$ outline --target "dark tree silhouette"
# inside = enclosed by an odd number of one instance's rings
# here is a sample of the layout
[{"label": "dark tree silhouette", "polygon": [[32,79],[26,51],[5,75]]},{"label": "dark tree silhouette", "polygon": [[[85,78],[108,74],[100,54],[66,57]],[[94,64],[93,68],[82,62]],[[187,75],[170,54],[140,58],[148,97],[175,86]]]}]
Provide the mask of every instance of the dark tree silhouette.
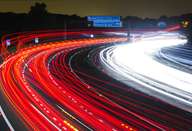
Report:
[{"label": "dark tree silhouette", "polygon": [[47,7],[45,3],[37,3],[39,2],[35,3],[35,5],[33,6],[31,6],[31,10],[30,10],[29,14],[34,15],[39,15],[37,16],[41,15],[44,15],[48,13],[46,9],[46,7]]},{"label": "dark tree silhouette", "polygon": [[159,21],[167,21],[168,19],[169,18],[165,15],[161,15],[163,16],[160,16]]},{"label": "dark tree silhouette", "polygon": [[192,27],[191,23],[192,25],[192,20],[188,20],[189,22],[189,26],[186,28],[184,28],[184,32],[187,37],[189,45],[190,44],[192,44]]},{"label": "dark tree silhouette", "polygon": [[189,24],[185,27],[183,26],[182,30],[182,34],[183,32],[186,36],[188,40],[188,43],[191,44],[192,44],[192,13],[188,13],[190,14],[185,14],[180,16],[180,22],[182,22],[187,21],[188,23]]}]

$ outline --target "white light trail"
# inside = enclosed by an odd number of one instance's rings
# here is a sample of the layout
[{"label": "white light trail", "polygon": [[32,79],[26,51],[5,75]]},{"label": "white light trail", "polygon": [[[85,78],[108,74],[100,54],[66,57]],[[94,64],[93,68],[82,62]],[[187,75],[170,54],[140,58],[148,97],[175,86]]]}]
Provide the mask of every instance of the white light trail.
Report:
[{"label": "white light trail", "polygon": [[0,111],[4,119],[10,130],[11,131],[15,131],[11,124],[7,118],[1,106],[0,107]]},{"label": "white light trail", "polygon": [[[100,58],[103,64],[106,71],[115,78],[129,85],[130,84],[130,80],[138,84],[143,86],[143,89],[138,89],[148,94],[159,98],[171,104],[173,104],[191,112],[192,112],[192,108],[181,107],[182,105],[177,103],[184,103],[188,106],[192,106],[192,74],[176,69],[164,64],[159,62],[154,59],[154,54],[158,52],[161,48],[173,46],[183,44],[184,44],[188,41],[186,39],[182,39],[178,34],[170,33],[154,35],[149,37],[146,36],[139,41],[128,44],[123,45],[119,45],[112,47],[107,48],[100,52]],[[148,89],[158,92],[159,96],[158,97],[156,93],[152,94],[152,92]],[[166,97],[170,98],[173,100],[167,100]],[[167,96],[163,98],[162,96]]]}]

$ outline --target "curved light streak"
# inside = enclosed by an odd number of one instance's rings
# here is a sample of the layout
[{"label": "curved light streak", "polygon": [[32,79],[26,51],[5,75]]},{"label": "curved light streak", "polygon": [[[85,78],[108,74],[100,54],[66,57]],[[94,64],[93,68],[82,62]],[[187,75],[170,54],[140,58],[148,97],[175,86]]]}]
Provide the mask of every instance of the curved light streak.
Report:
[{"label": "curved light streak", "polygon": [[[49,72],[49,66],[54,64],[54,62],[60,62],[55,59],[58,54],[51,58],[50,59],[51,55],[55,53],[60,50],[64,50],[66,54],[73,50],[77,48],[93,45],[97,45],[106,43],[119,42],[124,41],[128,38],[101,38],[99,39],[88,39],[72,40],[57,42],[52,42],[45,44],[22,49],[18,51],[13,55],[9,55],[1,66],[0,70],[1,86],[1,90],[6,98],[8,102],[13,108],[13,109],[22,120],[25,124],[28,129],[39,130],[84,130],[84,128],[91,130],[93,129],[98,130],[106,129],[107,130],[116,130],[120,129],[135,130],[135,129],[121,120],[113,116],[90,103],[82,97],[76,94],[76,90],[79,88],[87,88],[79,79],[74,77],[74,75],[68,67],[67,63],[63,63],[63,74],[59,74],[60,72]],[[46,96],[60,104],[55,106],[44,98],[39,91],[43,92]],[[66,80],[62,80],[55,78],[53,73],[57,73]],[[99,103],[90,97],[86,97],[84,93],[84,97],[91,101],[95,103]],[[79,118],[76,119],[70,112]],[[79,86],[78,86],[73,82],[79,83]],[[92,95],[97,96],[92,91]],[[103,98],[102,101],[108,102]],[[23,45],[25,41],[24,41],[21,40]],[[125,126],[120,125],[124,123]],[[31,37],[32,40],[35,36]],[[56,108],[59,107],[60,111]],[[77,120],[81,118],[81,121]],[[87,93],[90,91],[88,89]],[[64,75],[67,74],[67,77]],[[67,109],[68,111],[63,110]],[[71,81],[70,83],[67,81]]]},{"label": "curved light streak", "polygon": [[[117,79],[129,85],[135,83],[140,84],[134,87],[144,92],[168,102],[188,111],[192,112],[191,108],[192,104],[191,99],[192,101],[192,78],[191,74],[171,67],[155,60],[155,55],[158,55],[160,49],[167,47],[178,45],[183,45],[188,41],[185,39],[180,39],[180,36],[169,33],[164,34],[160,34],[144,38],[135,42],[127,44],[114,46],[103,50],[100,54],[100,58],[103,64],[105,69],[113,76]],[[166,95],[167,96],[174,99],[167,99]],[[140,88],[139,85],[143,85],[143,88]],[[128,80],[132,80],[132,82],[128,82]],[[151,92],[151,90],[156,92],[157,93]],[[158,97],[157,91],[160,95]]]},{"label": "curved light streak", "polygon": [[[99,45],[104,45],[108,43],[118,43],[124,42],[128,39],[124,37],[115,37],[84,39],[56,41],[65,34],[72,35],[72,36],[84,34],[87,32],[84,31],[80,32],[54,32],[45,33],[47,32],[37,33],[19,34],[19,37],[10,39],[12,44],[14,42],[19,49],[13,54],[6,53],[4,63],[0,66],[1,92],[5,98],[8,105],[10,105],[17,117],[26,125],[26,129],[31,130],[114,130],[127,130],[132,131],[145,129],[150,130],[154,129],[159,130],[170,130],[169,126],[146,116],[151,114],[158,116],[158,114],[154,111],[147,110],[146,108],[140,110],[137,108],[144,105],[151,109],[160,110],[156,107],[153,107],[144,102],[138,103],[133,98],[116,96],[114,92],[110,90],[115,87],[118,89],[124,89],[121,87],[115,86],[111,88],[105,84],[101,86],[97,83],[91,85],[82,80],[75,72],[83,70],[74,70],[71,65],[74,55],[84,51],[84,47],[89,47]],[[119,60],[120,63],[124,62],[123,59],[116,58],[116,53],[121,53],[124,49],[128,50],[125,45],[120,51],[115,47],[104,49],[100,55],[103,58],[103,63],[107,65],[107,68],[114,69],[113,65],[114,61],[111,61],[111,58],[117,62]],[[171,115],[177,118],[186,122],[186,124],[182,123],[178,125],[179,130],[184,125],[189,125],[190,121],[184,117],[179,116],[165,112],[170,115],[167,118],[172,121]],[[102,33],[102,31],[88,32],[94,35]],[[35,38],[39,38],[39,45],[33,43]],[[161,40],[168,36],[167,35],[154,38]],[[41,43],[43,39],[54,42]],[[109,84],[111,82],[107,82],[99,78],[98,80]],[[146,115],[141,114],[142,110],[146,111]],[[152,40],[144,37],[148,43]],[[161,47],[154,47],[151,49],[156,50]],[[78,50],[81,49],[81,52],[74,53],[74,51]],[[175,39],[175,35],[171,35],[172,39]],[[91,78],[97,79],[93,76],[87,76]],[[147,49],[150,47],[146,47],[140,50]],[[152,53],[147,52],[147,56]],[[121,73],[121,70],[115,74]],[[108,91],[107,91],[103,88],[108,88]],[[108,58],[106,62],[104,58]],[[165,119],[165,116],[160,117]],[[97,91],[101,88],[100,92]],[[139,43],[134,45],[140,45]]]}]

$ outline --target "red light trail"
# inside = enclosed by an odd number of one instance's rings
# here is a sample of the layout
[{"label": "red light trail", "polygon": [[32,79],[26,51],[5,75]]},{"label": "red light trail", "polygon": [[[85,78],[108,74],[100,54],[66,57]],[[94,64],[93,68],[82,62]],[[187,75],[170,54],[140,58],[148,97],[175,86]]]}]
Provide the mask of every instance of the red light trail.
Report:
[{"label": "red light trail", "polygon": [[[136,110],[134,111],[129,109],[134,109],[134,103],[131,108],[122,106],[121,103],[126,104],[124,103],[131,104],[126,96],[126,100],[120,97],[111,95],[116,95],[116,93],[104,91],[102,87],[95,90],[99,86],[95,83],[89,84],[82,79],[77,74],[78,71],[73,69],[70,65],[72,57],[69,56],[76,50],[96,46],[101,46],[110,43],[119,43],[127,41],[127,38],[121,36],[115,37],[93,38],[84,38],[73,40],[59,40],[54,41],[54,38],[60,38],[67,34],[69,36],[88,34],[92,34],[97,35],[103,33],[103,31],[95,31],[65,32],[59,31],[51,33],[52,32],[44,31],[46,32],[35,33],[31,32],[16,34],[12,36],[5,36],[2,42],[3,44],[1,49],[4,53],[4,61],[0,68],[0,78],[1,92],[6,101],[6,102],[17,116],[24,124],[26,129],[31,130],[75,130],[73,131],[82,130],[125,130],[134,131],[143,129],[150,130],[170,130],[171,128],[165,124],[153,120],[143,115]],[[5,40],[10,37],[11,43],[15,44],[17,51],[11,55],[6,49],[6,45]],[[41,40],[48,40],[50,39],[54,42],[43,42],[39,44],[31,46],[35,38],[39,38]],[[106,81],[99,79],[87,74],[87,77],[107,83]],[[140,104],[135,103],[135,107]],[[146,110],[149,114],[152,112]],[[186,123],[189,123],[186,119]]]}]

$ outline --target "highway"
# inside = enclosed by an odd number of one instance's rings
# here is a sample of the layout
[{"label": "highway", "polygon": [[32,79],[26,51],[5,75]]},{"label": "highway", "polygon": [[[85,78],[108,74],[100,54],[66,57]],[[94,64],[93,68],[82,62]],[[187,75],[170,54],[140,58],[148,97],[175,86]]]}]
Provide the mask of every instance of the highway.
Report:
[{"label": "highway", "polygon": [[[181,78],[189,80],[179,74],[173,74],[180,77],[173,82],[171,76],[167,76],[166,71],[183,73],[190,79],[190,74],[186,71],[190,70],[190,63],[185,63],[175,56],[176,52],[185,50],[186,54],[190,51],[190,47],[184,49],[183,46],[186,42],[186,39],[182,39],[175,33],[161,33],[157,35],[145,34],[139,39],[135,39],[128,42],[124,31],[116,31],[124,34],[122,35],[112,35],[114,31],[105,31],[76,31],[70,32],[54,31],[48,31],[36,33],[30,32],[21,33],[11,36],[7,36],[3,37],[1,50],[3,51],[2,56],[4,60],[0,67],[1,104],[7,123],[9,123],[10,130],[72,130],[76,131],[81,130],[127,130],[131,131],[142,130],[187,130],[192,128],[192,115],[190,109],[191,106],[189,97],[191,93],[189,88],[181,88],[182,82]],[[6,38],[8,37],[13,45],[6,47]],[[173,67],[177,67],[182,66],[186,70],[179,70]],[[165,71],[155,72],[160,70],[162,67]],[[175,83],[179,79],[180,85]],[[17,47],[13,52],[12,47]],[[185,84],[190,86],[190,81]],[[190,55],[187,60],[190,61]],[[176,87],[170,84],[178,85]]]},{"label": "highway", "polygon": [[[169,32],[169,35],[165,34],[147,38],[147,37],[140,41],[133,43],[129,45],[121,45],[117,47],[116,46],[107,48],[100,53],[102,63],[110,70],[116,72],[121,72],[118,74],[118,78],[125,83],[131,83],[126,81],[126,79],[132,80],[139,84],[140,84],[155,92],[152,92],[150,92],[144,88],[138,89],[144,92],[154,96],[160,97],[168,102],[168,101],[172,104],[174,104],[179,107],[191,112],[191,82],[190,84],[191,75],[190,73],[181,71],[177,69],[170,67],[170,62],[168,65],[164,60],[172,57],[166,55],[172,52],[170,51],[165,51],[164,47],[178,45],[182,45],[186,43],[186,39],[180,39],[175,33],[171,36]],[[183,54],[181,51],[176,56],[186,55],[185,51]],[[156,57],[160,62],[163,58],[164,63],[157,62]],[[168,100],[169,98],[173,98],[172,102]],[[126,55],[127,60],[123,59]],[[156,92],[161,94],[157,95]],[[122,77],[119,77],[120,73]],[[176,52],[176,49],[173,50]],[[185,103],[185,105],[182,104]],[[134,55],[134,60],[133,58]]]}]

